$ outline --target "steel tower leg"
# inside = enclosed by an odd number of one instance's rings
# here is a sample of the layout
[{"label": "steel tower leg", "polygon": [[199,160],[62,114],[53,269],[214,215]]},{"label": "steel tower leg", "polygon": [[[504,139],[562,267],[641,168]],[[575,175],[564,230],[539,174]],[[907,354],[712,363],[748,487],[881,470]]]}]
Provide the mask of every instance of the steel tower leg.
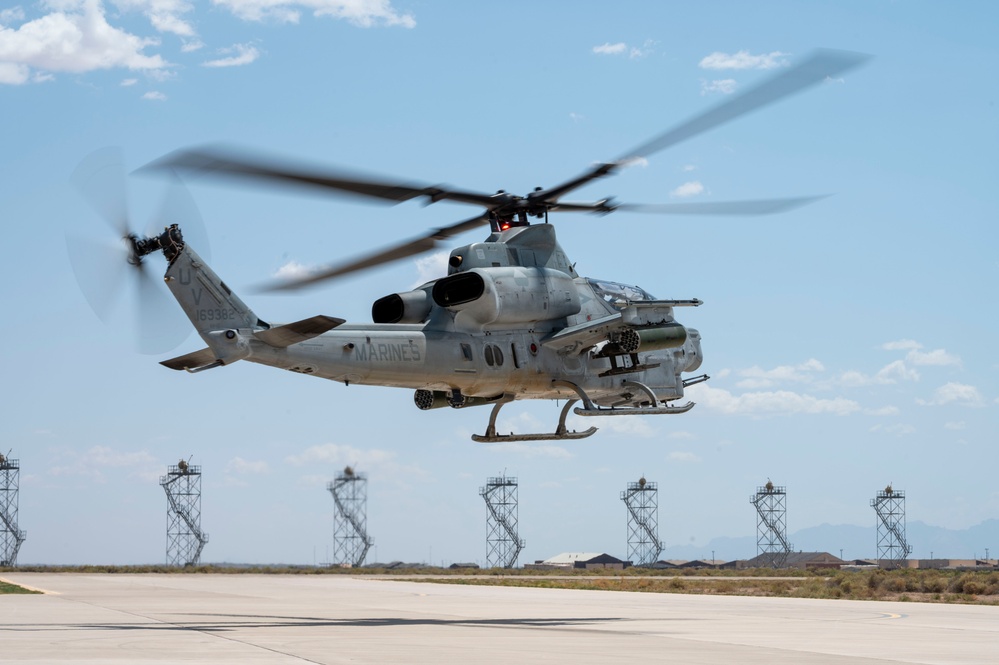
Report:
[{"label": "steel tower leg", "polygon": [[662,544],[658,536],[658,519],[657,486],[655,482],[649,482],[643,477],[637,482],[629,483],[627,491],[621,493],[621,498],[626,505],[628,512],[628,557],[637,566],[649,566],[656,562],[663,549]]},{"label": "steel tower leg", "polygon": [[489,478],[485,487],[480,488],[480,495],[484,499],[487,509],[487,566],[492,567],[512,568],[516,566],[519,555],[527,543],[518,536],[518,483],[516,478],[503,476]]},{"label": "steel tower leg", "polygon": [[160,478],[160,484],[163,488],[168,499],[166,560],[167,565],[180,566],[193,566],[199,563],[202,551],[208,540],[208,535],[202,531],[200,524],[201,518],[201,473],[200,466],[192,466],[182,460],[179,464],[169,467],[167,475]]},{"label": "steel tower leg", "polygon": [[357,567],[362,565],[373,543],[373,539],[367,534],[366,517],[367,479],[365,475],[355,473],[351,467],[346,467],[344,471],[336,476],[335,480],[326,485],[333,498],[336,508],[334,516],[334,554],[332,563],[337,565]]},{"label": "steel tower leg", "polygon": [[0,567],[12,567],[16,565],[19,548],[26,538],[26,533],[18,528],[19,482],[19,461],[0,454]]},{"label": "steel tower leg", "polygon": [[776,487],[768,480],[766,485],[758,488],[756,493],[750,500],[755,507],[758,515],[757,526],[757,539],[758,557],[765,566],[776,569],[784,566],[789,554],[793,549],[786,536],[786,492],[784,487]]},{"label": "steel tower leg", "polygon": [[871,500],[871,506],[875,509],[877,516],[877,557],[879,566],[890,568],[896,568],[905,567],[907,557],[913,550],[906,540],[905,531],[905,497],[904,492],[895,490],[889,485],[886,489],[879,492],[875,498]]}]

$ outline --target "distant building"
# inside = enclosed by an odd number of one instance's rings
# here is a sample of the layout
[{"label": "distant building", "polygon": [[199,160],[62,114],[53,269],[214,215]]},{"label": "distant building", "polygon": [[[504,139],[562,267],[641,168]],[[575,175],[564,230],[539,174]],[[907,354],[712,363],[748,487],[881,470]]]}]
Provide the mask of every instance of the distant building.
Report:
[{"label": "distant building", "polygon": [[713,569],[719,566],[706,560],[692,560],[690,561],[682,562],[676,566],[677,568],[690,569]]},{"label": "distant building", "polygon": [[632,562],[622,560],[605,553],[574,553],[570,552],[560,554],[545,560],[538,560],[533,564],[527,564],[523,567],[530,569],[552,569],[556,568],[591,569],[616,569],[621,570],[632,566]]},{"label": "distant building", "polygon": [[[783,568],[807,569],[826,568],[838,568],[848,562],[826,552],[792,552],[787,555]],[[770,567],[770,560],[761,555],[740,563],[740,568],[755,568]]]}]

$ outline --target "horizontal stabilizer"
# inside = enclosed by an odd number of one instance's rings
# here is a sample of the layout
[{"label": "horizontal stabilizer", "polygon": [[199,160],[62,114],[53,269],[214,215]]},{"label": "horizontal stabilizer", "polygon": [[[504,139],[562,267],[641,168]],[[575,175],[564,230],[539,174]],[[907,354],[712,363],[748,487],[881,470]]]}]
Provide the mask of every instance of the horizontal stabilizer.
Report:
[{"label": "horizontal stabilizer", "polygon": [[253,332],[255,338],[273,347],[282,348],[316,337],[344,323],[343,319],[321,315],[317,315],[303,320]]},{"label": "horizontal stabilizer", "polygon": [[215,362],[216,357],[213,351],[209,348],[206,348],[178,357],[163,361],[160,364],[168,368],[176,370],[190,370],[206,366]]}]

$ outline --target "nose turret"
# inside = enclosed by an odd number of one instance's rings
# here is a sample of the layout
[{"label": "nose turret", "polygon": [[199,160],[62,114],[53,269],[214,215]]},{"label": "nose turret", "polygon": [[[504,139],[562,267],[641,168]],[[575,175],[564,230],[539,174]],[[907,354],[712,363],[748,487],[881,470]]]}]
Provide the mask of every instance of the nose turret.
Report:
[{"label": "nose turret", "polygon": [[701,365],[703,359],[700,342],[701,338],[699,332],[695,329],[691,328],[687,328],[687,338],[683,346],[684,357],[686,360],[686,364],[681,371],[691,372],[696,371]]}]

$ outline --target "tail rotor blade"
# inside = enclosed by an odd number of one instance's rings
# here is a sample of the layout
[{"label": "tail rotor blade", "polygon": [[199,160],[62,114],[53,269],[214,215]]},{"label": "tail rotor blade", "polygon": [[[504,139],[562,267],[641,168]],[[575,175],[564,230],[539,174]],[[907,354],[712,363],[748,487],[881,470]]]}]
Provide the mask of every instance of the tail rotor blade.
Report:
[{"label": "tail rotor blade", "polygon": [[109,323],[111,315],[120,297],[121,289],[128,268],[127,251],[122,242],[100,242],[80,237],[66,236],[67,250],[72,268],[79,288],[93,311],[105,323]]},{"label": "tail rotor blade", "polygon": [[212,260],[207,231],[201,215],[189,191],[180,178],[173,173],[154,222],[156,234],[162,232],[163,228],[176,224],[180,226],[185,242],[191,245],[201,257],[208,261]]},{"label": "tail rotor blade", "polygon": [[152,355],[168,352],[184,341],[191,331],[190,325],[179,309],[160,279],[150,273],[159,269],[144,264],[135,268],[133,278],[136,282],[135,297],[136,329],[137,349],[140,353]]},{"label": "tail rotor blade", "polygon": [[128,214],[127,195],[124,166],[120,149],[116,147],[106,147],[98,150],[88,155],[77,167],[70,178],[87,202],[115,232],[118,238],[123,238],[132,232]]}]

